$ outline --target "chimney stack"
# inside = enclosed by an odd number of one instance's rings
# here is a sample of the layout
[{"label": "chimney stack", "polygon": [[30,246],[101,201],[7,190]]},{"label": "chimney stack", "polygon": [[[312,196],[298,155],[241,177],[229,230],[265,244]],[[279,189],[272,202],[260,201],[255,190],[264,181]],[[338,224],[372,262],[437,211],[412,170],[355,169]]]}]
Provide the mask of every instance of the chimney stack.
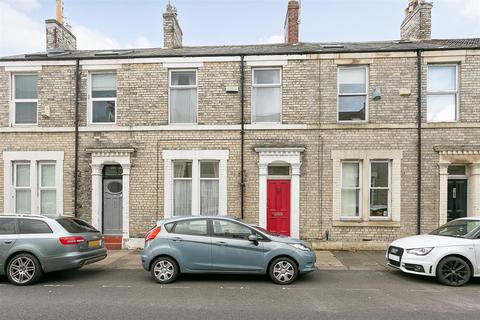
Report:
[{"label": "chimney stack", "polygon": [[166,11],[163,15],[164,42],[164,48],[178,48],[182,47],[182,39],[183,33],[180,27],[177,17],[177,9],[169,3],[168,3],[166,7]]},{"label": "chimney stack", "polygon": [[299,41],[299,12],[300,6],[298,0],[289,0],[287,12],[284,26],[285,38],[285,44],[297,44]]},{"label": "chimney stack", "polygon": [[63,17],[63,7],[62,0],[56,0],[56,19],[49,19],[45,21],[46,25],[46,51],[55,51],[76,50],[76,38],[73,34],[70,27],[66,24],[64,24]]},{"label": "chimney stack", "polygon": [[412,41],[431,40],[431,11],[434,4],[424,1],[426,0],[409,0],[408,8],[405,9],[406,16],[404,20],[401,25],[401,40],[414,40]]}]

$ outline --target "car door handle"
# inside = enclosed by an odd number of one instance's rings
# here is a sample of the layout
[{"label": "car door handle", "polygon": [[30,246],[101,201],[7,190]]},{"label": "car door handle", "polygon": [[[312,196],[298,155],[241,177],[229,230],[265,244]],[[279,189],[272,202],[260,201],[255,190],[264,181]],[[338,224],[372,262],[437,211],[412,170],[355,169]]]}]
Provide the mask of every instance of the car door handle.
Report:
[{"label": "car door handle", "polygon": [[228,244],[225,242],[216,242],[216,245],[221,246],[225,246]]},{"label": "car door handle", "polygon": [[5,240],[4,243],[6,244],[10,244],[14,241],[12,240]]},{"label": "car door handle", "polygon": [[172,240],[176,242],[181,242],[182,240],[182,238],[178,237],[173,237]]}]

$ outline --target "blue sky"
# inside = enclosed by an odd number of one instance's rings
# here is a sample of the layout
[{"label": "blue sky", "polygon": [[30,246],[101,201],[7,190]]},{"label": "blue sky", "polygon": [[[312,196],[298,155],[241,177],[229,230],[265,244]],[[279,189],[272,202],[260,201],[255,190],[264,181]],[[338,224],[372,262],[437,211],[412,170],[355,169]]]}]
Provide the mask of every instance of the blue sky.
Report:
[{"label": "blue sky", "polygon": [[[283,26],[288,0],[170,0],[177,7],[180,23],[184,33],[183,45],[211,45],[267,43],[281,41],[283,36]],[[64,0],[65,16],[77,37],[79,49],[102,49],[140,47],[161,47],[163,43],[162,16],[167,0]],[[399,29],[408,0],[301,0],[300,41],[311,42],[386,40],[399,39]],[[0,56],[28,52],[43,51],[45,38],[44,20],[55,16],[55,0],[0,0]],[[433,38],[457,38],[480,37],[480,0],[434,0],[432,31]]]}]

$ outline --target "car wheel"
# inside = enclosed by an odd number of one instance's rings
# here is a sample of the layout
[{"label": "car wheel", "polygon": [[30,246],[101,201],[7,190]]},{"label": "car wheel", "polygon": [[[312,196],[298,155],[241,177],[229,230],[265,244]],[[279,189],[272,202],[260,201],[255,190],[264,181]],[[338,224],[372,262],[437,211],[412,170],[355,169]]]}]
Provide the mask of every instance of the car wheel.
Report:
[{"label": "car wheel", "polygon": [[269,275],[273,282],[279,284],[286,285],[290,284],[295,281],[298,275],[298,268],[296,264],[292,259],[285,257],[281,257],[276,259],[270,264],[269,271]]},{"label": "car wheel", "polygon": [[154,280],[159,283],[163,284],[167,284],[175,281],[178,276],[179,272],[179,268],[177,263],[172,258],[166,257],[159,257],[153,262],[151,270],[151,274]]},{"label": "car wheel", "polygon": [[439,282],[445,285],[452,286],[461,286],[468,282],[472,276],[472,272],[470,267],[468,263],[463,259],[455,256],[450,256],[452,257],[447,257],[440,261],[437,267],[436,276]]},{"label": "car wheel", "polygon": [[17,255],[10,260],[7,266],[7,277],[10,282],[15,285],[20,286],[25,286],[33,284],[38,281],[41,277],[43,272],[42,271],[41,266],[38,260],[35,256],[25,253]]}]

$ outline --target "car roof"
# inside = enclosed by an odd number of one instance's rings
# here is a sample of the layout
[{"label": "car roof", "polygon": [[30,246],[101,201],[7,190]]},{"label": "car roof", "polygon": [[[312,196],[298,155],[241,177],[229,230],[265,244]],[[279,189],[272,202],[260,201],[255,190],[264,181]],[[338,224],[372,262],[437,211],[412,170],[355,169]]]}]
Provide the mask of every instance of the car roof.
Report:
[{"label": "car roof", "polygon": [[173,217],[157,220],[157,224],[180,221],[194,219],[216,219],[233,220],[237,220],[239,219],[235,216],[228,216],[208,215],[193,215],[189,216]]},{"label": "car roof", "polygon": [[457,220],[467,220],[480,221],[480,216],[472,216],[470,217],[464,217],[456,219]]},{"label": "car roof", "polygon": [[22,218],[39,219],[44,219],[42,220],[52,219],[51,217],[43,216],[44,215],[26,214],[7,213],[5,214],[0,214],[0,218],[7,218],[5,217],[12,218]]}]

